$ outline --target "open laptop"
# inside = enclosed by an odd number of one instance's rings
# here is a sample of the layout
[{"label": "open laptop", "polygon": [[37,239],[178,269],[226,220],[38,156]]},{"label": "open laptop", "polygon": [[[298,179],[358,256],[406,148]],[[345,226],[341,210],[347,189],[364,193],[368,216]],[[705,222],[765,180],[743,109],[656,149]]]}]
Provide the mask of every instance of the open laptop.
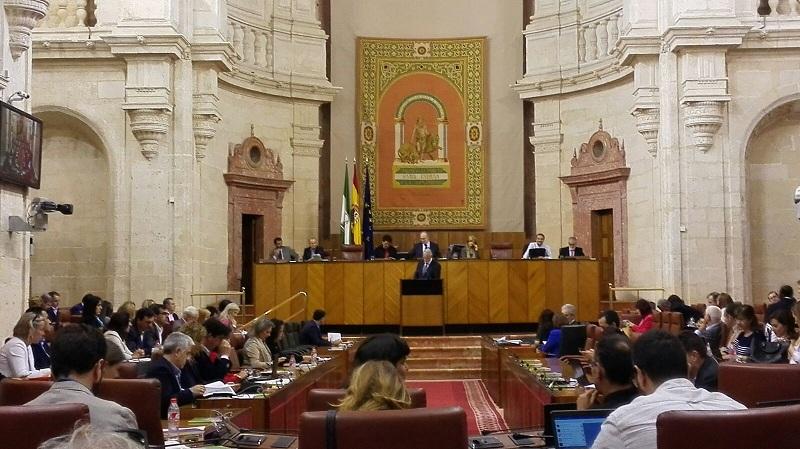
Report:
[{"label": "open laptop", "polygon": [[544,258],[548,257],[547,256],[547,252],[545,248],[530,248],[527,253],[526,256],[527,259]]},{"label": "open laptop", "polygon": [[609,409],[600,409],[596,410],[585,410],[579,411],[555,410],[551,412],[550,417],[555,442],[554,449],[587,449],[591,447],[600,432],[601,426],[605,419],[613,410]]}]

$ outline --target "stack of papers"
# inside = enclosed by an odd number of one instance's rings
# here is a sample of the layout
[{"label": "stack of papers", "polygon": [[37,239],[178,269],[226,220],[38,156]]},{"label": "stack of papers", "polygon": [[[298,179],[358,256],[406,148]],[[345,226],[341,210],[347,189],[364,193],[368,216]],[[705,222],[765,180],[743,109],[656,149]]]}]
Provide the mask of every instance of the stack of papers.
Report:
[{"label": "stack of papers", "polygon": [[220,381],[219,381],[208,384],[205,385],[205,391],[203,396],[206,397],[216,394],[223,394],[236,395],[232,387]]},{"label": "stack of papers", "polygon": [[497,344],[504,345],[521,345],[522,341],[523,340],[517,339],[509,339],[505,336],[502,337],[494,340]]}]

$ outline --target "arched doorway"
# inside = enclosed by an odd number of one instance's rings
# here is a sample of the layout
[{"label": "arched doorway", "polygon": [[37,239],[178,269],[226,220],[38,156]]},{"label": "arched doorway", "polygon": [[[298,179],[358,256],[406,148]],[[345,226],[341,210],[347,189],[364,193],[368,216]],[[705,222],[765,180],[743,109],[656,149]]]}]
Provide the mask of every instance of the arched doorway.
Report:
[{"label": "arched doorway", "polygon": [[54,290],[62,294],[62,305],[77,304],[85,293],[89,292],[111,300],[109,256],[113,217],[110,202],[111,184],[107,151],[102,141],[90,126],[78,118],[67,113],[47,111],[35,113],[44,123],[41,188],[30,192],[31,197],[44,197],[60,203],[73,203],[74,215],[50,214],[48,231],[32,234],[33,244],[31,256],[31,293],[36,294]]},{"label": "arched doorway", "polygon": [[798,278],[797,267],[800,263],[800,228],[792,201],[792,194],[800,182],[800,142],[797,131],[800,124],[800,99],[777,106],[759,121],[749,139],[746,154],[747,214],[750,248],[749,256],[753,304],[764,302],[769,291],[776,290],[783,284],[793,285]]}]

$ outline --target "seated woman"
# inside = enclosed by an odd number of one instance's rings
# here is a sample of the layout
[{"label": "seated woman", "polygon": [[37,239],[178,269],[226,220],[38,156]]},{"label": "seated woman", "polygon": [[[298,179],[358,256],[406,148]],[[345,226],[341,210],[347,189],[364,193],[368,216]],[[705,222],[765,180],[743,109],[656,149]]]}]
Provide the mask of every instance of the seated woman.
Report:
[{"label": "seated woman", "polygon": [[734,341],[729,353],[735,356],[737,360],[747,360],[752,354],[752,349],[759,339],[764,339],[763,330],[755,314],[754,308],[750,305],[742,305],[739,310],[735,320],[740,331]]},{"label": "seated woman", "polygon": [[109,321],[108,328],[104,335],[106,342],[108,346],[118,346],[124,360],[129,360],[135,358],[140,358],[144,356],[144,351],[140,349],[132,352],[125,343],[123,337],[127,336],[130,326],[130,319],[126,312],[115,312]]},{"label": "seated woman", "polygon": [[284,334],[285,324],[282,320],[276,319],[272,321],[274,327],[270,334],[266,339],[266,346],[270,351],[272,359],[278,363],[282,363],[288,359],[286,357],[293,356],[297,362],[302,361],[302,356],[299,352],[295,353],[291,351],[284,351],[281,340],[282,341]]},{"label": "seated woman", "polygon": [[364,363],[354,370],[346,395],[338,406],[339,411],[367,411],[401,409],[408,409],[411,404],[411,398],[403,383],[402,379],[394,365],[387,361],[372,360]]},{"label": "seated woman", "polygon": [[561,338],[561,330],[560,328],[568,323],[566,316],[560,313],[555,313],[553,320],[553,328],[550,332],[547,340],[541,348],[541,351],[548,356],[558,357],[560,348]]},{"label": "seated woman", "polygon": [[237,323],[235,318],[241,310],[237,303],[229,302],[221,312],[218,320],[233,330],[237,328]]},{"label": "seated woman", "polygon": [[786,309],[780,309],[772,315],[769,321],[770,325],[770,330],[769,341],[777,341],[790,343],[798,338],[798,332],[797,323],[794,317],[790,311]]},{"label": "seated woman", "polygon": [[[796,364],[800,363],[800,335],[790,342],[790,345],[788,349],[788,356],[790,364]],[[796,323],[800,322],[800,301],[792,307],[792,314],[794,318]]]},{"label": "seated woman", "polygon": [[101,317],[102,307],[102,299],[99,297],[91,294],[87,294],[82,298],[83,310],[81,321],[82,323],[101,330],[105,327],[104,323]]},{"label": "seated woman", "polygon": [[37,313],[31,312],[24,313],[13,329],[13,335],[0,350],[0,374],[4,377],[29,378],[50,376],[50,368],[36,369],[31,345],[38,343],[44,336],[49,320],[45,311]]},{"label": "seated woman", "polygon": [[738,314],[742,304],[730,303],[723,310],[722,321],[724,326],[723,333],[728,338],[721,342],[721,347],[726,351],[733,346],[733,344],[741,331],[738,327],[736,317]]},{"label": "seated woman", "polygon": [[266,345],[265,340],[271,334],[273,327],[273,323],[267,317],[262,317],[256,321],[243,348],[245,364],[257,369],[266,369],[272,366],[272,356],[270,350]]},{"label": "seated woman", "polygon": [[636,309],[638,310],[642,318],[639,324],[627,323],[630,330],[636,333],[644,333],[652,329],[654,325],[653,318],[653,312],[651,303],[648,301],[640,298],[635,304]]},{"label": "seated woman", "polygon": [[554,312],[549,309],[544,309],[541,313],[538,320],[537,325],[537,340],[541,342],[547,341],[550,333],[554,327],[553,324]]},{"label": "seated woman", "polygon": [[191,356],[191,352],[194,342],[191,338],[181,332],[176,332],[169,335],[165,340],[163,346],[163,357],[153,359],[145,377],[157,379],[161,384],[161,419],[166,419],[168,408],[172,398],[176,398],[179,406],[193,403],[196,398],[202,396],[205,390],[204,385],[191,385],[187,383],[185,378],[181,376],[182,370]]},{"label": "seated woman", "polygon": [[462,259],[479,259],[479,250],[478,245],[476,239],[474,235],[469,235],[468,238],[467,245],[463,248],[462,253]]}]

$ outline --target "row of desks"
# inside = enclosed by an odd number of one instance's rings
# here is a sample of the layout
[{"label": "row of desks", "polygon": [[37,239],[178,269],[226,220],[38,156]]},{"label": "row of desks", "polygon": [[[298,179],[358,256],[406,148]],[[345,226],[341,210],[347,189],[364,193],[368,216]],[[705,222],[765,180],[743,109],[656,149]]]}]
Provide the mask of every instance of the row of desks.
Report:
[{"label": "row of desks", "polygon": [[[599,262],[594,260],[540,260],[441,260],[444,289],[444,322],[449,325],[532,323],[546,307],[557,312],[564,303],[577,305],[579,321],[595,320],[600,310],[600,289]],[[361,262],[266,263],[254,265],[253,278],[254,303],[257,315],[265,312],[298,292],[308,292],[305,320],[310,319],[314,309],[325,309],[327,323],[333,325],[400,325],[401,316],[400,279],[412,279],[417,261],[376,261]],[[304,305],[301,299],[277,309],[276,317],[283,319],[301,310]]]}]

